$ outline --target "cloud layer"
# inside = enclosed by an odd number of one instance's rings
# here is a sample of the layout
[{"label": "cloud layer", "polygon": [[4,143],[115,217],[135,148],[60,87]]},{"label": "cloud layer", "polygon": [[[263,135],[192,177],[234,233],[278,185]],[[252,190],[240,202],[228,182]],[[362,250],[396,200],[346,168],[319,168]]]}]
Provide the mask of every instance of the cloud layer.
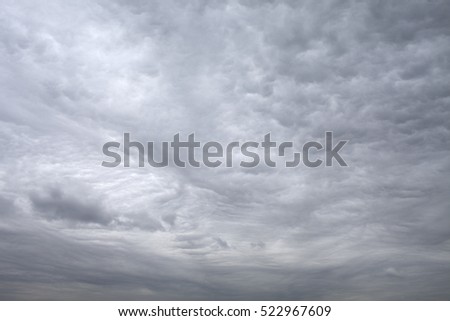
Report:
[{"label": "cloud layer", "polygon": [[[0,299],[189,300],[276,300],[450,300],[450,292],[450,3],[446,1],[238,1],[61,1],[45,2],[4,0],[0,16],[0,188]],[[351,140],[343,151],[350,167],[314,168],[150,168],[102,168],[102,145],[129,132],[141,142],[168,140],[178,133],[185,137],[194,131],[201,141],[260,141],[269,131],[275,139],[299,144],[312,139],[322,139],[325,131],[333,131],[337,139]]]}]

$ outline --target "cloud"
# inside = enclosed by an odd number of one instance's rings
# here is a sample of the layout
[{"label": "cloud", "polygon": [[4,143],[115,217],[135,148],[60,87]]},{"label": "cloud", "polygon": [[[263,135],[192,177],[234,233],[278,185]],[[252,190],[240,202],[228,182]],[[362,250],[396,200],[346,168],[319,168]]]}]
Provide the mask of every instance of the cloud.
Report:
[{"label": "cloud", "polygon": [[30,198],[35,209],[42,214],[45,218],[59,220],[57,219],[86,223],[95,223],[103,225],[107,225],[111,221],[98,205],[94,203],[88,203],[83,200],[73,198],[69,195],[64,195],[61,190],[53,189],[48,192],[48,195],[43,196],[33,195]]},{"label": "cloud", "polygon": [[[0,141],[4,152],[0,156],[0,291],[2,299],[224,299],[347,300],[448,300],[450,230],[448,193],[450,120],[449,101],[449,5],[447,1],[384,2],[354,1],[196,1],[187,3],[174,1],[72,1],[45,3],[6,0],[0,16]],[[177,133],[184,137],[193,132],[201,142],[261,141],[268,131],[276,141],[293,141],[296,147],[311,139],[323,140],[324,131],[333,131],[336,139],[350,140],[343,151],[348,168],[193,168],[101,168],[103,143],[122,139],[124,131],[140,142],[169,140]]]}]

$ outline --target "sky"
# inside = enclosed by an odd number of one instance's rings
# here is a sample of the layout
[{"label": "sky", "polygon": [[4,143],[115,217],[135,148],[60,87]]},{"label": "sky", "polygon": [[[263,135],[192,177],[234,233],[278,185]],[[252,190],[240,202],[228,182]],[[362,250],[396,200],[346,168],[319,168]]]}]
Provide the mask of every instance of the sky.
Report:
[{"label": "sky", "polygon": [[[88,0],[48,1],[2,0],[0,4],[0,283],[1,300],[450,300],[450,1],[163,1]],[[325,131],[332,131],[335,138],[349,141],[341,153],[349,167],[308,167],[205,168],[101,167],[103,143],[122,140],[124,131],[140,142],[171,140],[177,132],[183,137],[194,132],[199,141],[260,141],[269,131],[275,140],[299,143],[323,139]]]}]

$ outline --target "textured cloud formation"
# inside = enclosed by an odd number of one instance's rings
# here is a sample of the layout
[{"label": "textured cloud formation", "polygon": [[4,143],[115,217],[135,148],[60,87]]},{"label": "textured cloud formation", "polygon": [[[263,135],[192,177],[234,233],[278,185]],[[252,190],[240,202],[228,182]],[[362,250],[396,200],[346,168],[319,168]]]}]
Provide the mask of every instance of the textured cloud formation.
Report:
[{"label": "textured cloud formation", "polygon": [[[0,299],[216,299],[357,300],[450,299],[450,2],[446,1],[138,1],[49,1],[3,0],[0,6],[0,143]],[[193,131],[201,141],[259,141],[270,131],[274,139],[301,144],[310,139],[322,139],[325,131],[333,131],[336,138],[351,140],[342,152],[350,167],[294,168],[141,168],[101,168],[103,143],[120,139],[125,131],[141,142],[169,140],[178,132],[185,136]]]}]

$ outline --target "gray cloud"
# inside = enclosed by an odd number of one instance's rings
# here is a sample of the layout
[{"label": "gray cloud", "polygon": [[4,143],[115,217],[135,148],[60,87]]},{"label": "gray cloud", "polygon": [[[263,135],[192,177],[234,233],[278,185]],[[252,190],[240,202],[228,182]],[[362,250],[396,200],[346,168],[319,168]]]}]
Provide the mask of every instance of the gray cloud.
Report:
[{"label": "gray cloud", "polygon": [[[4,150],[0,157],[0,299],[150,299],[423,300],[450,299],[450,219],[449,212],[450,66],[449,1],[326,1],[191,1],[59,1],[48,3],[3,0],[0,21],[0,142]],[[198,168],[102,168],[102,144],[130,132],[134,140],[158,142],[194,132],[200,141],[260,140],[269,131],[275,139],[300,145],[310,139],[323,139],[324,131],[333,131],[336,138],[350,140],[344,151],[349,168]]]},{"label": "gray cloud", "polygon": [[96,203],[87,203],[82,200],[73,198],[71,195],[64,195],[62,191],[57,189],[51,189],[46,196],[31,195],[30,199],[35,209],[48,219],[59,219],[87,223],[95,223],[103,225],[107,225],[111,220]]}]

